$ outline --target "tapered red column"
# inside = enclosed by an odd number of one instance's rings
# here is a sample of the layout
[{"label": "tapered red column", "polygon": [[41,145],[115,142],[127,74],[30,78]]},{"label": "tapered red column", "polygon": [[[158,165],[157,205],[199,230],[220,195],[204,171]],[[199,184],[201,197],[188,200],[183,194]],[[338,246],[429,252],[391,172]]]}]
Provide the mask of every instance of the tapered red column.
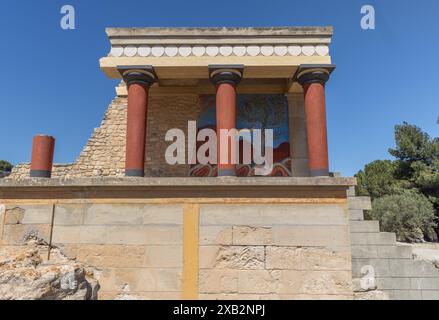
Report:
[{"label": "tapered red column", "polygon": [[297,78],[298,82],[303,86],[304,94],[304,100],[306,120],[307,141],[308,147],[308,158],[309,168],[311,176],[329,176],[329,164],[328,153],[327,130],[326,111],[325,92],[325,84],[328,79],[330,74],[335,67],[331,65],[326,67],[318,66],[302,66],[298,73]]},{"label": "tapered red column", "polygon": [[45,135],[38,135],[33,138],[32,149],[32,155],[30,173],[30,177],[37,178],[50,178],[51,176],[53,161],[55,141],[53,137]]},{"label": "tapered red column", "polygon": [[152,67],[146,67],[130,67],[129,68],[121,67],[119,69],[126,83],[128,90],[127,126],[126,137],[126,152],[125,175],[131,177],[144,177],[144,169],[146,141],[146,132],[148,101],[148,94],[150,86],[153,84],[156,78]]},{"label": "tapered red column", "polygon": [[[216,85],[216,114],[217,144],[218,176],[236,176],[236,165],[237,155],[234,146],[235,141],[232,141],[233,137],[222,135],[222,130],[227,130],[236,129],[236,87],[242,78],[243,70],[243,65],[234,66],[209,66],[210,78],[212,82]],[[221,161],[225,159],[224,155],[227,155],[227,161]]]}]

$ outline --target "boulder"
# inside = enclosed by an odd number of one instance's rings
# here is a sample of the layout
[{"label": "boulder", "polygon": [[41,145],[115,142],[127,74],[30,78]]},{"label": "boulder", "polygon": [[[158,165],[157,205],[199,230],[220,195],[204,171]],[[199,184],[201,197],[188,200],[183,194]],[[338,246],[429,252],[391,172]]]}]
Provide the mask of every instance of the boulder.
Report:
[{"label": "boulder", "polygon": [[50,253],[50,259],[47,260],[49,253],[49,246],[41,240],[31,238],[25,246],[0,246],[0,300],[93,300],[97,299],[97,292],[99,288],[99,284],[95,277],[96,271],[64,256],[58,248],[51,248]]}]

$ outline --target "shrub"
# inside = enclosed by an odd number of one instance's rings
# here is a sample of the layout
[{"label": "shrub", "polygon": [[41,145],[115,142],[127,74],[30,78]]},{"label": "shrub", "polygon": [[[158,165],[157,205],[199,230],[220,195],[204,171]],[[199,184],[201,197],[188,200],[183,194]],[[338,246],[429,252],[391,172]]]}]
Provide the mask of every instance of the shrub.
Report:
[{"label": "shrub", "polygon": [[380,221],[382,231],[396,233],[398,241],[415,242],[421,242],[425,239],[432,239],[434,234],[434,229],[436,226],[434,205],[423,195],[415,190],[406,190],[399,194],[393,195],[387,195],[374,200],[371,213],[372,218]]},{"label": "shrub", "polygon": [[7,172],[11,171],[13,166],[8,162],[3,160],[0,160],[0,172],[4,171]]}]

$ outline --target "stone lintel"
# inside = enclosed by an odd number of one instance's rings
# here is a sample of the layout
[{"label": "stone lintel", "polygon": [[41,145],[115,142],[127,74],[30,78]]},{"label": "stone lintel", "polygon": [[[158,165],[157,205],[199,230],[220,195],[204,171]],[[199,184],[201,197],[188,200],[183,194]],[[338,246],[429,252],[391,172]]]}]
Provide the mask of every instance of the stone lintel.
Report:
[{"label": "stone lintel", "polygon": [[234,36],[238,35],[259,36],[263,35],[276,36],[307,35],[326,35],[331,36],[333,33],[333,27],[329,26],[285,26],[283,27],[154,27],[114,28],[112,27],[106,28],[106,32],[109,37],[124,36],[159,36],[159,37],[180,35],[181,36],[186,36],[190,35],[195,37],[206,36],[218,37],[219,36]]},{"label": "stone lintel", "polygon": [[300,64],[328,64],[332,62],[328,51],[332,36],[332,27],[280,27],[276,28],[108,28],[107,32],[111,45],[111,49],[108,55],[100,60],[101,69],[111,78],[121,78],[117,70],[117,65],[153,65],[160,79],[178,79],[185,78],[192,79],[208,78],[207,65],[212,64],[242,64],[246,66],[246,73],[248,78],[281,78],[290,79]]},{"label": "stone lintel", "polygon": [[317,199],[328,198],[346,199],[347,191],[350,186],[356,185],[356,178],[331,178],[327,177],[309,178],[258,178],[254,177],[244,178],[227,177],[210,178],[86,178],[66,180],[60,179],[41,180],[37,179],[15,180],[7,180],[0,181],[0,199],[76,199],[97,198],[108,199],[137,198],[141,199],[174,198],[188,199],[211,198],[244,198],[253,199],[276,198],[292,199],[303,198],[313,198]]}]

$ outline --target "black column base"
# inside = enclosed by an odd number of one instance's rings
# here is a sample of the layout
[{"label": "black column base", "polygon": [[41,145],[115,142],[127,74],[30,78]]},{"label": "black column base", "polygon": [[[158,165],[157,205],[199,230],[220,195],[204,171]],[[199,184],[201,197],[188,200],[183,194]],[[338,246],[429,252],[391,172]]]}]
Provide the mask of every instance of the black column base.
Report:
[{"label": "black column base", "polygon": [[311,178],[312,177],[329,177],[329,169],[310,169]]},{"label": "black column base", "polygon": [[126,169],[125,172],[125,176],[128,177],[144,177],[144,170],[142,169]]},{"label": "black column base", "polygon": [[51,171],[49,170],[30,170],[30,177],[33,178],[51,178]]},{"label": "black column base", "polygon": [[236,171],[231,169],[218,169],[218,177],[236,177]]}]

